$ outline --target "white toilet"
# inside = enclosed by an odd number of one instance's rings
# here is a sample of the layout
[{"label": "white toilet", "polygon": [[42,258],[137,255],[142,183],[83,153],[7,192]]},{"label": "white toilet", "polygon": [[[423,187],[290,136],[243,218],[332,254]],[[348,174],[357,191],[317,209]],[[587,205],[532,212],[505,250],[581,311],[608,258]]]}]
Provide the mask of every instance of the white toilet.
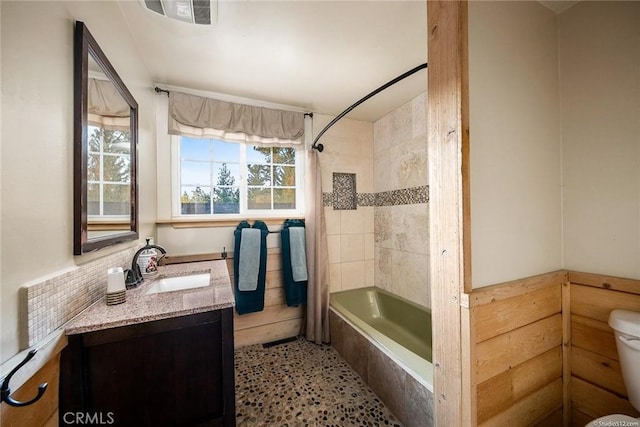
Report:
[{"label": "white toilet", "polygon": [[[609,320],[609,324],[614,330],[617,348],[624,382],[626,387],[629,400],[633,407],[640,410],[640,312],[636,312],[627,310],[614,310],[610,313]],[[599,418],[589,423],[586,427],[599,426],[610,426],[623,425],[632,426],[640,424],[640,418],[635,418],[625,415],[619,414],[615,414]]]}]

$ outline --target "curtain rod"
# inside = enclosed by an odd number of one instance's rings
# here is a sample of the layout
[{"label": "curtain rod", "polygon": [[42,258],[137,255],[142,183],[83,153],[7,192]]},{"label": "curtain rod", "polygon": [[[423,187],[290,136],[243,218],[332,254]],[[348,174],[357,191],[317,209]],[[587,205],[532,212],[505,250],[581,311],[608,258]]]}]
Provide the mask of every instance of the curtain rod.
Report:
[{"label": "curtain rod", "polygon": [[420,70],[427,68],[428,63],[424,63],[406,72],[381,86],[368,94],[350,106],[332,120],[315,138],[311,147],[312,149],[316,149],[320,152],[322,152],[324,148],[323,144],[317,144],[318,140],[322,137],[324,133],[338,121],[355,108],[362,103],[387,88]]},{"label": "curtain rod", "polygon": [[[167,97],[170,93],[170,91],[156,86],[154,89],[155,92],[159,94],[162,93],[166,93],[167,95]],[[307,116],[313,118],[313,113],[311,112],[305,112],[304,115],[306,118]]]},{"label": "curtain rod", "polygon": [[156,93],[166,93],[168,96],[169,94],[171,92],[165,89],[162,89],[156,86],[154,89]]}]

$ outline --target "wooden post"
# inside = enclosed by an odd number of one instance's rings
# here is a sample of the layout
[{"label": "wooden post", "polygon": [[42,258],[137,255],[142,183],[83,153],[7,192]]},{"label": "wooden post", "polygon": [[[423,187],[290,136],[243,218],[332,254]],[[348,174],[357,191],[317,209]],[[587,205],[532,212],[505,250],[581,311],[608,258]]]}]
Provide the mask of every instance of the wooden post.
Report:
[{"label": "wooden post", "polygon": [[571,424],[571,323],[570,296],[571,284],[568,277],[562,285],[562,312],[563,334],[563,427],[569,427]]},{"label": "wooden post", "polygon": [[470,310],[461,308],[467,292],[471,291],[469,197],[469,161],[467,47],[467,1],[427,1],[428,30],[428,103],[429,133],[428,148],[430,193],[429,216],[431,266],[430,275],[433,322],[434,404],[434,424],[440,426],[471,425],[475,423],[473,351],[474,347]]}]

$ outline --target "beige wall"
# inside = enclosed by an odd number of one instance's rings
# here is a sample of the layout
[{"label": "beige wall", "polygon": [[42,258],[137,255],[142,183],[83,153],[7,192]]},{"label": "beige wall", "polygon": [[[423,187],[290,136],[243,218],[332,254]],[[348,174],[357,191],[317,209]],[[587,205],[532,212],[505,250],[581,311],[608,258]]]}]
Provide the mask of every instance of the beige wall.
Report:
[{"label": "beige wall", "polygon": [[557,15],[536,2],[469,2],[469,84],[470,88],[472,268],[473,286],[478,287],[525,277],[561,268],[560,120],[557,38]]},{"label": "beige wall", "polygon": [[150,77],[136,51],[117,4],[112,2],[20,2],[2,1],[1,6],[2,102],[1,166],[2,182],[2,266],[0,290],[1,304],[0,362],[16,354],[20,346],[20,333],[25,327],[19,323],[19,288],[24,284],[74,268],[90,268],[92,261],[109,254],[136,246],[141,242],[125,244],[80,257],[72,256],[73,131],[73,20],[84,21],[140,105],[139,179],[141,228],[142,236],[154,234],[155,202],[155,159],[152,95]]},{"label": "beige wall", "polygon": [[559,35],[561,80],[563,181],[564,265],[567,269],[639,279],[640,275],[640,31],[640,2],[580,2],[560,15]]},{"label": "beige wall", "polygon": [[[429,274],[428,208],[426,203],[407,204],[375,207],[375,286],[430,308]],[[428,185],[427,151],[426,94],[425,92],[385,116],[374,123],[374,189],[376,193]]]},{"label": "beige wall", "polygon": [[[330,288],[332,292],[374,285],[374,223],[373,218],[374,210],[373,206],[358,206],[356,210],[334,210],[332,206],[325,206],[325,211],[330,269]],[[323,135],[320,141],[325,147],[319,158],[322,171],[322,186],[325,193],[333,191],[333,173],[356,173],[356,189],[358,193],[373,193],[373,123],[344,118],[339,121]],[[334,117],[315,113],[313,123],[313,134],[317,135]]]}]

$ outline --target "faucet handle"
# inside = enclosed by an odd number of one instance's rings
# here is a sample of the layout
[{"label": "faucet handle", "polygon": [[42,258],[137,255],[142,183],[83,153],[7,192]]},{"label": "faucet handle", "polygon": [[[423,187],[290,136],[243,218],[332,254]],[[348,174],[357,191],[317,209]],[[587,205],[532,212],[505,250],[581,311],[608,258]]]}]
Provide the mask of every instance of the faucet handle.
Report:
[{"label": "faucet handle", "polygon": [[125,284],[127,288],[127,289],[134,288],[140,283],[140,281],[137,277],[141,277],[139,267],[136,263],[136,269],[138,270],[138,274],[136,275],[134,270],[130,269],[126,269],[124,270],[125,278]]}]

